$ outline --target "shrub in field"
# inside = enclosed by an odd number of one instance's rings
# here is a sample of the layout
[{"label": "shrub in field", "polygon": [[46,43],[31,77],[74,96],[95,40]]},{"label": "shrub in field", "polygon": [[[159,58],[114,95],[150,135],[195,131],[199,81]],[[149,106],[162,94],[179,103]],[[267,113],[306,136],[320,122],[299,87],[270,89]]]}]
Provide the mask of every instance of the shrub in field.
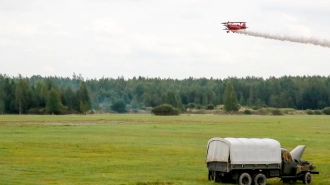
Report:
[{"label": "shrub in field", "polygon": [[313,115],[315,113],[311,110],[309,109],[305,111],[307,112],[306,113],[309,115]]},{"label": "shrub in field", "polygon": [[319,110],[314,110],[314,114],[317,115],[322,115],[322,112]]},{"label": "shrub in field", "polygon": [[257,110],[261,108],[257,106],[252,106],[253,111],[254,110]]},{"label": "shrub in field", "polygon": [[190,113],[195,114],[206,114],[209,112],[204,109],[197,109],[199,110],[194,110]]},{"label": "shrub in field", "polygon": [[272,110],[272,115],[282,115],[284,114],[280,111],[282,110],[277,109],[273,109],[275,110]]},{"label": "shrub in field", "polygon": [[218,105],[214,107],[216,108],[214,109],[219,110],[223,110],[224,109],[224,105]]},{"label": "shrub in field", "polygon": [[164,105],[160,105],[155,107],[151,110],[152,114],[159,115],[179,115],[180,112],[179,109],[176,108],[168,104],[162,104]]},{"label": "shrub in field", "polygon": [[330,115],[330,107],[327,107],[323,109],[322,112],[327,115]]},{"label": "shrub in field", "polygon": [[146,110],[148,109],[144,106],[142,106],[138,109],[142,110]]},{"label": "shrub in field", "polygon": [[213,104],[209,104],[208,106],[207,104],[207,110],[214,110],[215,106]]},{"label": "shrub in field", "polygon": [[186,108],[188,108],[192,109],[196,107],[197,106],[193,103],[190,103],[186,105]]},{"label": "shrub in field", "polygon": [[111,106],[110,105],[111,110],[115,111],[119,113],[123,113],[127,112],[126,109],[126,105],[122,100],[118,100],[118,101],[113,102]]},{"label": "shrub in field", "polygon": [[271,113],[270,112],[268,108],[262,108],[258,110],[257,109],[257,114],[263,115],[267,115]]},{"label": "shrub in field", "polygon": [[247,109],[245,111],[244,109],[244,114],[248,115],[252,114],[251,110]]},{"label": "shrub in field", "polygon": [[46,114],[47,113],[45,108],[32,108],[28,110],[27,113],[30,114]]},{"label": "shrub in field", "polygon": [[148,111],[150,111],[154,108],[150,107],[146,107],[147,112]]},{"label": "shrub in field", "polygon": [[283,108],[280,110],[284,113],[282,114],[287,114],[294,115],[296,111],[295,109],[291,108]]},{"label": "shrub in field", "polygon": [[196,109],[203,109],[203,106],[199,104],[197,104],[196,107]]}]

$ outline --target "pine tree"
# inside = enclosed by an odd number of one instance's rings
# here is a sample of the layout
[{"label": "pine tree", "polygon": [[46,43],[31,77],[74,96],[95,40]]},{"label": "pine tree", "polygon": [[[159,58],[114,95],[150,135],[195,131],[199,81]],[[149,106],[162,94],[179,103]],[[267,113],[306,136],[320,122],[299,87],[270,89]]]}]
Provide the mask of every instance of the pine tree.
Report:
[{"label": "pine tree", "polygon": [[144,93],[143,98],[143,100],[145,107],[149,107],[152,106],[152,101],[151,97],[149,93]]},{"label": "pine tree", "polygon": [[80,85],[80,86],[77,92],[77,99],[78,97],[77,101],[79,102],[78,106],[79,104],[79,111],[84,114],[86,114],[87,111],[90,110],[91,106],[91,102],[90,97],[88,92],[87,87],[85,82],[81,82]]},{"label": "pine tree", "polygon": [[68,107],[68,110],[72,112],[73,111],[74,111],[76,107],[75,106],[75,102],[76,96],[71,87],[69,86],[67,87],[66,88],[64,92],[64,99],[63,104]]},{"label": "pine tree", "polygon": [[138,107],[138,99],[136,95],[133,95],[132,102],[131,100],[131,105],[133,109],[137,109]]},{"label": "pine tree", "polygon": [[225,90],[224,105],[224,109],[229,112],[232,113],[234,111],[238,111],[239,109],[239,105],[237,99],[236,93],[234,87],[229,83],[228,83]]},{"label": "pine tree", "polygon": [[20,78],[16,84],[15,95],[15,104],[17,109],[20,115],[21,114],[25,112],[26,112],[29,106],[29,102],[31,97],[31,87],[29,83],[26,79],[23,79],[20,75],[19,79]]},{"label": "pine tree", "polygon": [[169,91],[168,91],[165,96],[165,100],[164,103],[167,104],[172,105],[174,107],[178,107],[178,102],[174,93],[175,92]]},{"label": "pine tree", "polygon": [[4,114],[5,110],[5,104],[3,100],[1,98],[0,101],[0,114]]},{"label": "pine tree", "polygon": [[64,107],[61,101],[60,94],[56,88],[52,88],[48,93],[46,104],[46,109],[48,113],[53,114],[61,114],[64,109]]},{"label": "pine tree", "polygon": [[46,100],[48,91],[47,88],[46,84],[43,82],[38,82],[35,88],[34,89],[35,103],[36,107],[41,108],[41,107],[45,107],[46,105]]}]

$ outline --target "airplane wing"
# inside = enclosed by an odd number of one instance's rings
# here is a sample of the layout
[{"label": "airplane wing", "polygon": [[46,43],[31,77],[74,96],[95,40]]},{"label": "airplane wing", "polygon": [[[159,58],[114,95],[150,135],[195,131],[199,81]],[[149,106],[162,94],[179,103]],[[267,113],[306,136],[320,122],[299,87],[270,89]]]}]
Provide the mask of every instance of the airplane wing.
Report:
[{"label": "airplane wing", "polygon": [[220,23],[222,24],[235,23],[247,23],[245,22],[231,22],[227,21],[229,22],[224,22]]}]

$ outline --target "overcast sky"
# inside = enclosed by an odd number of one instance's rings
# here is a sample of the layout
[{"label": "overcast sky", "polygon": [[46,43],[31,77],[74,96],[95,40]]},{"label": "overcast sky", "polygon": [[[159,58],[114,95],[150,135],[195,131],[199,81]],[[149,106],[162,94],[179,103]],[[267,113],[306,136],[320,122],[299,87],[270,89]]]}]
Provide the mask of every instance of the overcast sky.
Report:
[{"label": "overcast sky", "polygon": [[223,0],[52,0],[0,0],[0,74],[15,76],[19,74],[29,77],[33,75],[72,77],[73,73],[80,74],[85,78],[117,77],[122,76],[129,78],[136,76],[184,79],[189,77],[224,78],[231,76],[241,77],[254,76],[267,78],[271,76],[280,77],[286,75],[319,75],[326,76],[330,75],[330,48],[325,48],[318,46],[265,39],[225,32],[221,23],[227,21],[246,21],[249,30],[278,34],[283,34],[306,37],[316,37],[322,39],[330,39],[330,0],[324,0]]}]

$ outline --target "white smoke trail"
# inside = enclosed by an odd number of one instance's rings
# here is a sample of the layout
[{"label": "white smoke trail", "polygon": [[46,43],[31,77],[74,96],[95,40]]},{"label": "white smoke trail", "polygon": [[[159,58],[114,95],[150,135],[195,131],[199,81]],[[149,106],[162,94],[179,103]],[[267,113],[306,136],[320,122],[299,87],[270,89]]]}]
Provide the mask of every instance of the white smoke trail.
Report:
[{"label": "white smoke trail", "polygon": [[237,33],[252,36],[265,38],[267,39],[271,39],[283,41],[287,41],[299,43],[310,44],[316,45],[324,47],[330,48],[330,41],[325,39],[320,39],[313,37],[308,37],[310,38],[304,37],[297,37],[284,35],[280,35],[265,33],[261,33],[253,31],[245,30],[240,30],[235,33]]}]

